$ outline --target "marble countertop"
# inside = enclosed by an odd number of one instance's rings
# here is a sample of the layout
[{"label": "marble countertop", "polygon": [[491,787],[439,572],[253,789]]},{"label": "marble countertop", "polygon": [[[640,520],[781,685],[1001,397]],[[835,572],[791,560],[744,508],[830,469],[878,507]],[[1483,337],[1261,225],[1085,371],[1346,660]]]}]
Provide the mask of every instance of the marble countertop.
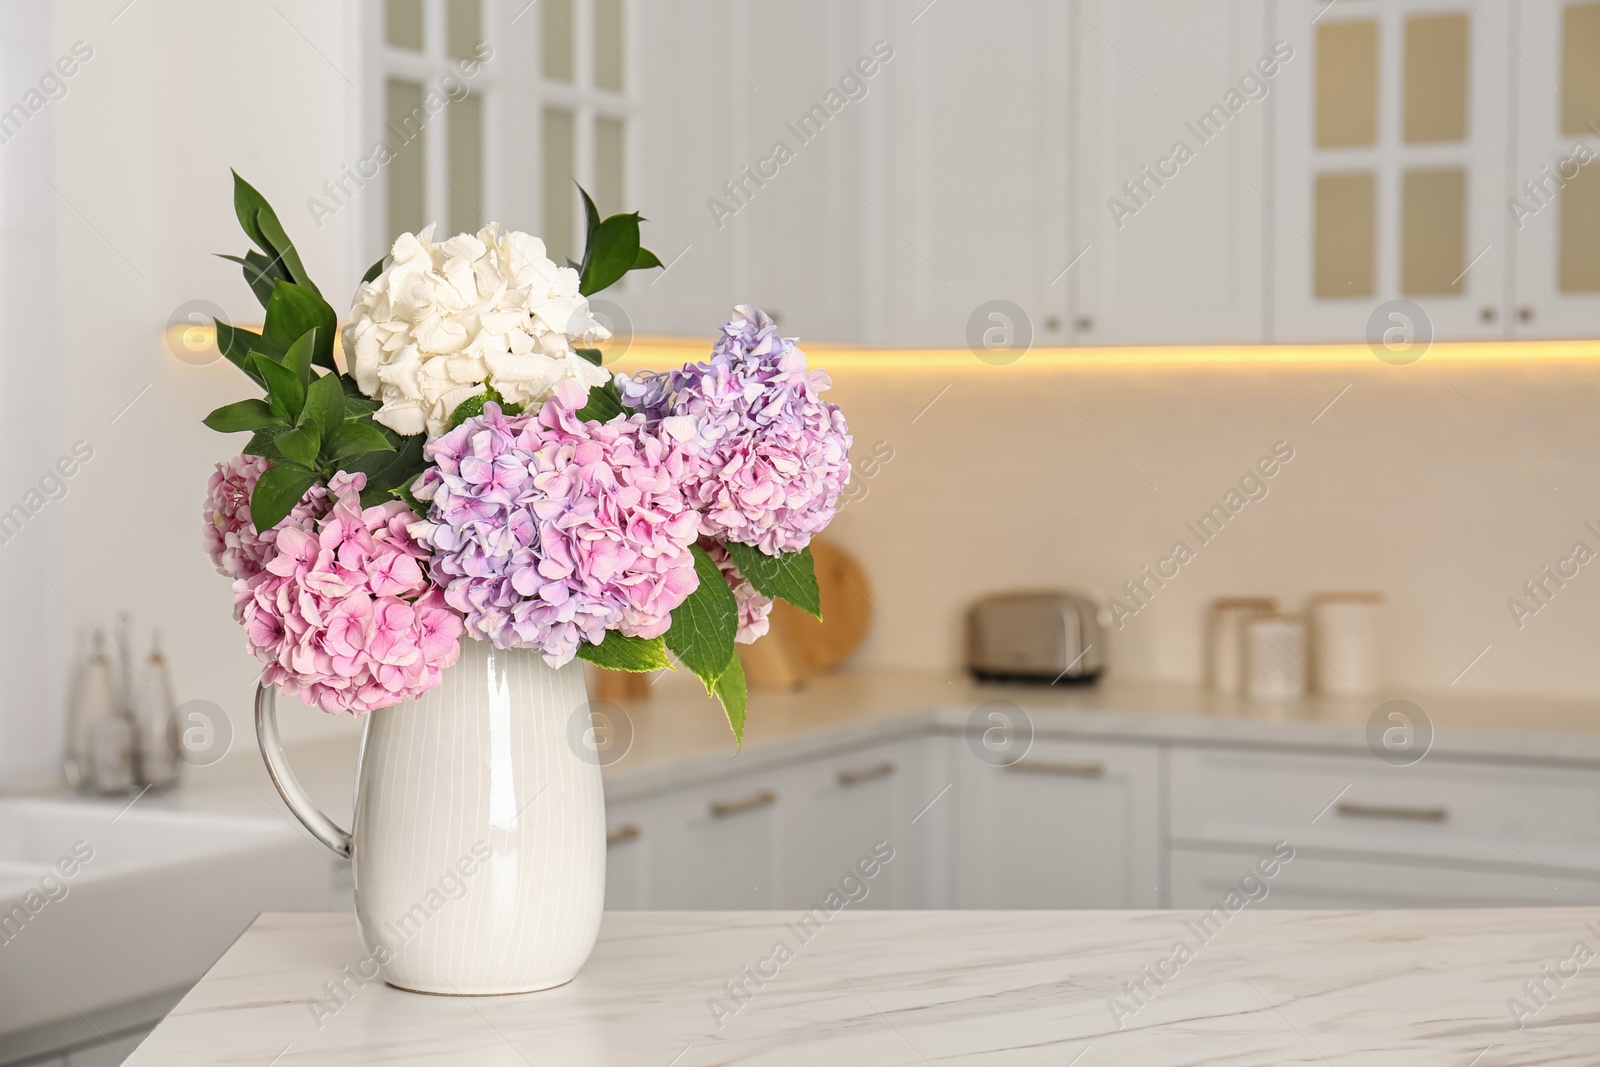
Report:
[{"label": "marble countertop", "polygon": [[[260,916],[127,1062],[134,1067],[232,1064],[283,1067],[329,1064],[600,1065],[892,1065],[947,1064],[1177,1067],[1306,1064],[1424,1067],[1591,1066],[1600,1043],[1594,988],[1600,909],[1323,912],[1246,909],[1198,932],[1199,912],[838,912],[802,942],[786,912],[607,913],[597,949],[577,979],[560,989],[511,997],[428,997],[362,980],[354,920],[348,915],[270,914]],[[729,985],[742,981],[751,993],[735,999]]]}]

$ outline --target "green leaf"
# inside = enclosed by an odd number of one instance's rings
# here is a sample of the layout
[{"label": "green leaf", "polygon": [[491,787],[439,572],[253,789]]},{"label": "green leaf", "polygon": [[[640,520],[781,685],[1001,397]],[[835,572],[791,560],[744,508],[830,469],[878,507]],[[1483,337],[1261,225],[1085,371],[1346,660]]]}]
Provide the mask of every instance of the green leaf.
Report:
[{"label": "green leaf", "polygon": [[630,270],[639,270],[662,267],[662,263],[654,253],[645,248],[641,247],[632,265]]},{"label": "green leaf", "polygon": [[603,355],[602,351],[598,349],[582,348],[574,348],[575,352],[581,357],[595,366],[601,366],[603,363]]},{"label": "green leaf", "polygon": [[579,419],[596,421],[604,423],[625,411],[619,394],[613,381],[609,379],[601,385],[590,387],[585,405],[575,413]]},{"label": "green leaf", "polygon": [[258,352],[251,352],[246,362],[259,373],[267,385],[269,403],[273,411],[291,421],[297,419],[304,405],[305,386],[293,370]]},{"label": "green leaf", "polygon": [[506,402],[501,394],[491,385],[486,388],[485,392],[469,398],[457,406],[451,414],[449,426],[452,430],[468,419],[482,415],[485,405],[490,402],[498,403],[503,414],[509,416],[521,414],[524,410],[522,405]]},{"label": "green leaf", "polygon": [[312,381],[311,361],[317,331],[313,329],[290,344],[281,361],[282,365],[294,372],[304,386]]},{"label": "green leaf", "polygon": [[580,276],[587,274],[589,266],[595,247],[595,238],[601,222],[597,208],[589,194],[579,185],[578,187],[583,201],[585,212],[585,246],[584,257],[581,264],[573,265],[579,270]]},{"label": "green leaf", "polygon": [[775,599],[781,599],[821,619],[820,593],[814,571],[813,557],[809,548],[772,557],[754,546],[729,541],[725,546],[733,562],[740,572],[760,594]]},{"label": "green leaf", "polygon": [[639,673],[650,672],[670,668],[663,638],[646,639],[626,636],[615,630],[607,630],[601,645],[580,642],[577,651],[578,657],[601,668]]},{"label": "green leaf", "polygon": [[[409,486],[400,486],[390,491],[387,498],[398,499],[405,503],[419,519],[427,519],[428,506],[416,498]],[[383,498],[368,502],[365,490],[362,496],[362,507],[368,507],[383,502]]]},{"label": "green leaf", "polygon": [[219,319],[214,319],[218,347],[224,357],[243,371],[259,385],[265,386],[265,378],[245,364],[250,351],[264,349],[263,339],[257,334],[233,327]]},{"label": "green leaf", "polygon": [[735,655],[724,672],[715,682],[714,693],[722,705],[738,746],[742,751],[742,735],[746,720],[748,697],[747,685],[740,658]]},{"label": "green leaf", "polygon": [[640,246],[639,225],[643,217],[636,213],[613,216],[600,223],[585,254],[585,262],[580,283],[580,292],[586,296],[602,290],[614,283],[630,270],[638,257]]},{"label": "green leaf", "polygon": [[218,257],[241,265],[246,282],[262,306],[266,307],[276,282],[281,279],[288,280],[283,271],[282,265],[259,252],[251,250],[243,257],[218,253]]},{"label": "green leaf", "polygon": [[275,439],[275,445],[283,456],[293,464],[311,468],[316,467],[320,449],[320,434],[314,422],[307,422],[282,434]]},{"label": "green leaf", "polygon": [[269,425],[284,425],[283,420],[271,410],[266,401],[259,399],[248,399],[214,409],[203,421],[206,426],[216,431],[226,433],[258,430]]},{"label": "green leaf", "polygon": [[675,654],[681,663],[703,681],[709,693],[714,693],[714,684],[735,657],[734,637],[736,633],[738,609],[732,593],[716,564],[703,549],[691,545],[699,585],[672,613],[670,626],[665,635],[666,646]]},{"label": "green leaf", "polygon": [[361,280],[363,285],[371,282],[381,274],[385,266],[387,255],[385,255],[368,268]]},{"label": "green leaf", "polygon": [[266,426],[257,431],[242,450],[243,454],[263,457],[274,462],[280,462],[284,459],[274,444],[277,437],[291,429],[286,422]]},{"label": "green leaf", "polygon": [[[336,462],[371,453],[392,453],[396,451],[394,444],[374,425],[369,422],[343,422],[334,429],[327,439],[327,451],[331,459]],[[385,493],[390,487],[384,486]]]},{"label": "green leaf", "polygon": [[322,438],[325,442],[338,430],[343,428],[345,413],[345,396],[337,375],[329,374],[313,380],[307,389],[306,401],[301,420],[310,419],[317,427]]},{"label": "green leaf", "polygon": [[336,328],[336,314],[330,305],[313,289],[285,281],[278,281],[267,304],[263,335],[273,346],[272,355],[286,352],[290,346],[309,332],[314,332],[311,362],[330,370],[336,369],[332,354]]},{"label": "green leaf", "polygon": [[427,437],[422,434],[403,437],[384,427],[372,424],[394,448],[393,452],[373,451],[342,462],[341,469],[353,473],[359,472],[367,475],[367,490],[377,494],[379,499],[386,499],[390,490],[401,487],[410,487],[427,466],[422,454]]},{"label": "green leaf", "polygon": [[285,233],[275,212],[262,195],[234,171],[234,199],[236,214],[245,232],[260,250],[281,266],[291,280],[315,290],[295,249]]},{"label": "green leaf", "polygon": [[251,501],[252,521],[258,533],[273,528],[286,517],[317,479],[315,472],[304,467],[286,463],[280,463],[268,468],[258,479]]}]

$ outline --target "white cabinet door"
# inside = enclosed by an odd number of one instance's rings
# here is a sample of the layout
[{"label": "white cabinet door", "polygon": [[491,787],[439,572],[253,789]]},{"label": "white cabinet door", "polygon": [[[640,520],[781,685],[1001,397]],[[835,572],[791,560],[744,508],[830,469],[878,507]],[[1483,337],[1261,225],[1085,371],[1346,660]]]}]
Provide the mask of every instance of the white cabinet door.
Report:
[{"label": "white cabinet door", "polygon": [[1222,906],[1231,892],[1253,900],[1249,907],[1306,908],[1383,908],[1595,905],[1600,899],[1600,880],[1557,873],[1548,880],[1533,870],[1516,871],[1430,866],[1373,859],[1328,858],[1299,852],[1270,879],[1261,879],[1257,865],[1265,853],[1258,851],[1204,851],[1178,848],[1172,853],[1172,907],[1209,909]]},{"label": "white cabinet door", "polygon": [[[1087,345],[1247,342],[1263,340],[1264,228],[1268,215],[1267,147],[1278,62],[1271,54],[1264,0],[1222,0],[1201,4],[1173,4],[1164,0],[1085,0],[1072,18],[1077,55],[1077,150],[1074,154],[1076,225],[1074,252],[1084,256],[1062,282],[1077,294],[1074,339]],[[1264,60],[1275,76],[1267,79],[1255,67]]]},{"label": "white cabinet door", "polygon": [[651,808],[658,817],[643,829],[650,837],[644,860],[645,898],[649,907],[657,909],[761,909],[777,907],[782,898],[782,854],[786,799],[779,790],[776,772],[741,776],[665,794],[665,808]]},{"label": "white cabinet door", "polygon": [[[850,218],[862,236],[868,286],[883,278],[883,296],[869,303],[863,325],[868,343],[963,347],[988,332],[996,344],[1017,348],[1028,333],[1036,346],[1066,342],[1067,288],[1060,275],[1075,253],[1067,241],[1070,64],[1068,6],[1027,0],[959,0],[927,6],[925,0],[897,5],[903,16],[881,31],[896,49],[896,59],[878,78],[891,111],[879,111],[873,97],[861,102],[862,116],[875,122],[864,148],[866,164],[855,192],[845,187]],[[1023,317],[986,303],[1003,300],[1021,309]]]},{"label": "white cabinet door", "polygon": [[[1273,340],[1360,342],[1386,336],[1396,362],[1408,357],[1410,341],[1424,337],[1471,340],[1502,337],[1506,331],[1506,282],[1513,260],[1505,202],[1510,137],[1510,0],[1387,0],[1383,3],[1319,4],[1302,0],[1276,0],[1275,31],[1295,52],[1277,79],[1274,189],[1263,190],[1274,206],[1270,333]],[[1408,300],[1422,311],[1387,305]]]},{"label": "white cabinet door", "polygon": [[1600,96],[1589,73],[1600,64],[1600,2],[1547,2],[1519,4],[1518,46],[1522,54],[1516,68],[1518,147],[1504,212],[1517,252],[1512,331],[1519,337],[1593,337],[1600,328]]},{"label": "white cabinet door", "polygon": [[670,825],[669,817],[678,818],[666,801],[658,799],[654,801],[642,800],[607,806],[607,836],[605,906],[607,910],[644,909],[652,906],[649,896],[649,859],[653,850],[657,848],[665,826]]},{"label": "white cabinet door", "polygon": [[[866,893],[853,907],[898,908],[925,906],[919,869],[926,857],[924,846],[911,820],[916,814],[922,791],[925,738],[863,748],[845,755],[811,761],[786,770],[782,785],[786,800],[784,907],[804,908],[813,905],[829,888],[837,889],[847,877],[854,893]],[[863,883],[862,869],[875,873]]]},{"label": "white cabinet door", "polygon": [[1041,739],[1015,765],[994,767],[968,752],[957,768],[960,831],[957,852],[960,908],[1149,908],[1161,906],[1161,753],[1151,746]]}]

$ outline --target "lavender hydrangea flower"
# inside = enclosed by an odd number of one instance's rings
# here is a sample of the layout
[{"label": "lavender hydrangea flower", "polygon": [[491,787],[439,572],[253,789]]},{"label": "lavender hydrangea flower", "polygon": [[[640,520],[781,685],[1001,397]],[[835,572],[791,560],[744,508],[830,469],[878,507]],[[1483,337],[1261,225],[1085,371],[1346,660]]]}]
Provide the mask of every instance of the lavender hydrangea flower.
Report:
[{"label": "lavender hydrangea flower", "polygon": [[609,628],[644,639],[662,635],[671,623],[670,614],[698,585],[691,549],[698,531],[699,518],[686,504],[679,486],[699,464],[678,440],[646,429],[644,416],[618,416],[605,424],[576,418],[587,391],[575,382],[564,382],[537,414],[507,418],[496,403],[425,447],[432,466],[416,483],[415,496],[429,504],[427,520],[413,524],[412,533],[433,549],[431,568],[436,581],[445,582],[445,601],[464,614],[468,633],[498,646],[541,650],[551,667],[571,661],[581,641],[600,644]]},{"label": "lavender hydrangea flower", "polygon": [[673,438],[688,440],[704,462],[683,485],[685,500],[701,514],[701,534],[712,539],[753,545],[772,556],[800,550],[832,520],[850,473],[848,453],[852,440],[840,408],[819,398],[832,382],[824,371],[807,369],[806,357],[793,338],[780,337],[772,320],[758,308],[741,304],[721,330],[709,361],[666,372],[644,372],[632,377],[618,375],[616,381],[625,403]]}]

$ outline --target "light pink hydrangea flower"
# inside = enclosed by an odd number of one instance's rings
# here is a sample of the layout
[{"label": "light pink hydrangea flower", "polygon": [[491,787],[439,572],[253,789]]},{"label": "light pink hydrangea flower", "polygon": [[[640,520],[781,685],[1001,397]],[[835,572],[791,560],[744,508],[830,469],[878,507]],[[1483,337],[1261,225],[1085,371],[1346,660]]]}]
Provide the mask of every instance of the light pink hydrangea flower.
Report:
[{"label": "light pink hydrangea flower", "polygon": [[743,576],[722,544],[707,540],[701,544],[718,567],[734,595],[738,610],[738,628],[735,639],[739,643],[752,643],[768,632],[773,601],[760,593]]},{"label": "light pink hydrangea flower", "polygon": [[260,475],[272,464],[258,456],[241,455],[218,465],[210,478],[203,512],[205,547],[219,573],[233,579],[247,579],[259,573],[274,553],[278,532],[286,528],[311,529],[330,506],[325,487],[314,485],[291,512],[278,525],[259,535],[251,520],[250,499]]},{"label": "light pink hydrangea flower", "polygon": [[644,416],[617,417],[606,423],[578,419],[575,413],[586,401],[587,391],[575,382],[564,382],[536,414],[507,418],[496,403],[428,445],[425,454],[434,465],[415,483],[416,498],[429,504],[427,520],[411,527],[415,535],[433,548],[432,573],[445,587],[445,600],[465,615],[467,633],[500,646],[541,650],[550,666],[562,666],[573,658],[581,641],[599,644],[608,629],[645,639],[660,636],[670,627],[670,614],[698,585],[691,552],[701,519],[687,504],[680,487],[698,462],[678,439],[646,430]]},{"label": "light pink hydrangea flower", "polygon": [[246,629],[248,649],[265,664],[261,680],[328,712],[359,714],[415,697],[439,684],[442,671],[456,662],[463,625],[460,616],[446,604],[424,569],[428,551],[407,532],[413,513],[399,500],[363,509],[359,497],[366,475],[338,474],[327,487],[332,506],[325,516],[308,527],[279,525],[270,556],[257,574],[234,582],[235,611]]},{"label": "light pink hydrangea flower", "polygon": [[626,403],[668,432],[688,437],[704,460],[702,470],[683,487],[687,500],[703,517],[701,531],[707,538],[751,544],[774,556],[803,549],[832,520],[850,473],[848,453],[852,440],[840,407],[819,397],[832,384],[826,372],[807,369],[806,358],[793,339],[780,337],[772,320],[758,308],[742,304],[723,326],[710,360],[665,373],[649,372],[615,379]]}]

